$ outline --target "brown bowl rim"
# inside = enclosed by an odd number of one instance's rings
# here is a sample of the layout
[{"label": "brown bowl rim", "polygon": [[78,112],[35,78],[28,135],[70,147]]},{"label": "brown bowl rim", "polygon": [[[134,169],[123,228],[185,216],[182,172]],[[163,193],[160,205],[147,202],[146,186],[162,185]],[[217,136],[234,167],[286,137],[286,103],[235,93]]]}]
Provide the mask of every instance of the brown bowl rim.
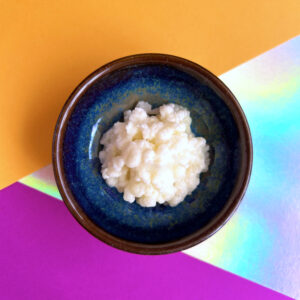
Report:
[{"label": "brown bowl rim", "polygon": [[[252,169],[253,149],[251,135],[248,123],[244,113],[240,105],[235,97],[229,89],[219,78],[203,67],[189,60],[176,56],[166,54],[154,53],[146,53],[127,56],[113,61],[99,68],[84,79],[75,89],[71,94],[64,105],[57,121],[54,133],[52,155],[55,179],[60,193],[65,204],[71,213],[75,218],[87,231],[100,240],[113,247],[130,252],[141,254],[165,254],[184,250],[193,246],[205,240],[219,230],[231,217],[239,205],[244,195],[248,185]],[[179,68],[188,68],[190,71],[200,75],[210,81],[222,96],[222,100],[226,103],[232,113],[240,133],[242,149],[242,157],[241,168],[233,191],[228,200],[228,203],[216,217],[207,225],[192,234],[171,242],[152,244],[139,243],[123,239],[113,235],[104,230],[93,223],[80,207],[70,189],[64,174],[62,158],[62,146],[65,130],[70,116],[74,108],[84,92],[93,82],[106,75],[118,69],[132,65],[143,64],[151,64],[154,63],[164,64]]]}]

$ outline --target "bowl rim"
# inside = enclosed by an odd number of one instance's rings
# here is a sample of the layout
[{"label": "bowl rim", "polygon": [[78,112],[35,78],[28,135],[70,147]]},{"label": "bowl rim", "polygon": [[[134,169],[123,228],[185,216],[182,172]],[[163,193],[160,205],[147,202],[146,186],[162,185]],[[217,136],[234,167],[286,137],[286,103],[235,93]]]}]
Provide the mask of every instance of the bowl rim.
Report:
[{"label": "bowl rim", "polygon": [[[120,58],[106,64],[96,70],[85,78],[73,91],[65,103],[61,111],[56,124],[54,132],[52,150],[52,156],[55,179],[60,193],[64,202],[68,209],[74,217],[87,231],[100,240],[113,247],[130,252],[141,254],[165,254],[184,250],[193,246],[207,239],[225,225],[236,210],[240,203],[246,191],[251,175],[253,156],[253,148],[250,130],[246,117],[240,105],[235,97],[226,85],[217,77],[212,73],[203,67],[189,60],[174,55],[155,53],[145,53],[132,55]],[[64,173],[63,162],[63,153],[62,146],[65,132],[68,122],[73,110],[83,94],[95,81],[120,68],[139,64],[160,64],[167,65],[182,69],[187,69],[196,75],[204,77],[222,94],[222,98],[232,114],[240,134],[242,149],[242,158],[241,167],[233,191],[228,199],[227,203],[215,218],[204,227],[189,235],[176,240],[164,243],[153,244],[139,243],[123,239],[113,235],[98,226],[86,215],[77,202],[69,187]]]}]

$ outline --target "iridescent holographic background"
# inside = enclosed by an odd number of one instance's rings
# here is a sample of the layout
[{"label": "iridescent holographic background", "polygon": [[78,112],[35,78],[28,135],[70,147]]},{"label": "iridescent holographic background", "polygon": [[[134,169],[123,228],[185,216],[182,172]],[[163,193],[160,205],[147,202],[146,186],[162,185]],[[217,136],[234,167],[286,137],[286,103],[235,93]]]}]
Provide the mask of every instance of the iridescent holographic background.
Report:
[{"label": "iridescent holographic background", "polygon": [[[297,37],[234,69],[224,74],[220,77],[236,96],[243,108],[248,120],[253,138],[254,154],[252,177],[245,197],[236,213],[222,229],[206,241],[184,252],[185,253],[260,284],[295,298],[300,298],[300,37]],[[57,198],[61,199],[57,190],[50,165],[20,180],[20,182]]]}]

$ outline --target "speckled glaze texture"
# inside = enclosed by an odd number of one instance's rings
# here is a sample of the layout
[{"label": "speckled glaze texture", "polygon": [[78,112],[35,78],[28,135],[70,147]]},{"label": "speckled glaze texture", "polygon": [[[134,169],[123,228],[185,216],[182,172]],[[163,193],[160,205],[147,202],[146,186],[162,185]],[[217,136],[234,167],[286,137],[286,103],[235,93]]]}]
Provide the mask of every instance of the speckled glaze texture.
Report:
[{"label": "speckled glaze texture", "polygon": [[[207,78],[196,73],[192,70],[174,66],[167,63],[152,62],[150,63],[132,63],[128,66],[121,67],[95,80],[80,95],[73,106],[61,136],[61,164],[64,180],[70,193],[76,200],[79,210],[97,226],[108,234],[122,240],[140,244],[157,245],[171,243],[196,234],[201,229],[206,230],[220,215],[222,211],[232,204],[230,198],[235,192],[239,175],[244,166],[242,160],[246,148],[241,142],[241,129],[237,127],[236,118],[222,98],[222,93],[209,82]],[[123,200],[122,196],[115,188],[111,188],[106,184],[101,175],[101,165],[98,157],[100,149],[99,141],[102,134],[112,126],[114,122],[122,120],[124,110],[132,108],[140,100],[149,102],[156,107],[164,103],[172,102],[183,106],[190,110],[192,119],[192,130],[196,136],[203,136],[207,141],[210,147],[210,156],[211,160],[208,172],[201,174],[201,182],[197,189],[180,204],[175,207],[159,205],[153,208],[144,208],[135,203],[131,204]],[[117,247],[136,252],[143,252],[121,247]]]}]

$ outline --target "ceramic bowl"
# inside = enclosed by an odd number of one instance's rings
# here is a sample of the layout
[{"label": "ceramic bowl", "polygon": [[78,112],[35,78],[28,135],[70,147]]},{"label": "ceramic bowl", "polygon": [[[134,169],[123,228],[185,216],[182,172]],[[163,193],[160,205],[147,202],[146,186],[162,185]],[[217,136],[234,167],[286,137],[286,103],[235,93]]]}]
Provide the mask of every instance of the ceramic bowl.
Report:
[{"label": "ceramic bowl", "polygon": [[[66,205],[72,214],[83,227],[100,240],[119,249],[142,254],[160,254],[173,252],[189,248],[204,240],[217,231],[228,220],[239,204],[245,192],[250,177],[252,162],[252,145],[250,131],[244,114],[237,100],[226,86],[215,76],[204,68],[183,58],[161,54],[141,54],[118,59],[100,68],[86,78],[73,92],[65,104],[58,119],[54,135],[53,150],[53,165],[58,188]],[[121,120],[124,111],[134,107],[139,100],[147,101],[155,106],[170,102],[179,104],[190,110],[192,119],[192,129],[195,135],[204,137],[210,147],[210,156],[211,160],[208,172],[201,174],[200,183],[195,191],[176,207],[161,205],[151,208],[144,208],[135,203],[131,204],[123,200],[122,195],[106,184],[101,175],[101,164],[99,160],[100,138],[115,122]]]}]

